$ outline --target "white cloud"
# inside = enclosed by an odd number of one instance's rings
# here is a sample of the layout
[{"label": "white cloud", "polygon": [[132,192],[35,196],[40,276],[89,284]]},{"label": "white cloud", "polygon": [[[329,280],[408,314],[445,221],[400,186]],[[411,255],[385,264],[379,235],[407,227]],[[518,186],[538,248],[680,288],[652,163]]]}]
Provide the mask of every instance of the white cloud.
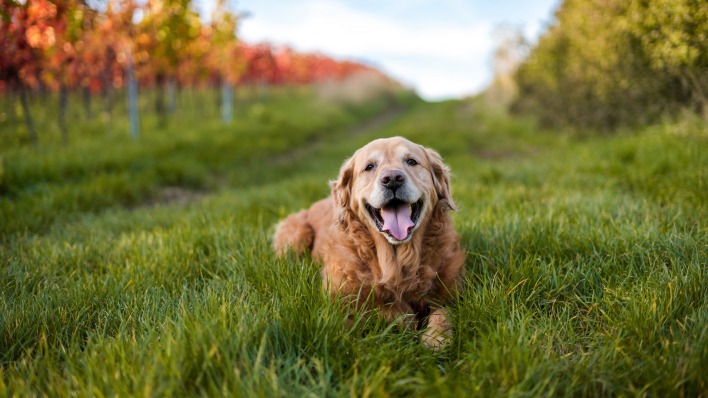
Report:
[{"label": "white cloud", "polygon": [[491,34],[494,26],[489,22],[480,22],[467,25],[437,23],[424,25],[385,17],[357,10],[337,1],[308,0],[284,6],[276,15],[269,15],[269,19],[261,18],[256,14],[244,20],[239,34],[247,41],[271,41],[278,44],[287,44],[301,51],[320,51],[334,56],[370,60],[394,77],[413,86],[425,99],[438,99],[464,96],[481,90],[490,77],[489,58],[493,45]]},{"label": "white cloud", "polygon": [[[414,87],[423,98],[430,99],[460,97],[481,91],[492,80],[491,57],[494,44],[493,34],[495,25],[504,24],[521,26],[529,39],[535,41],[560,0],[495,0],[491,2],[483,0],[392,0],[385,2],[370,0],[241,0],[237,3],[251,15],[241,21],[239,36],[249,42],[269,41],[275,44],[288,45],[300,51],[319,51],[335,57],[367,61],[404,83]],[[196,0],[207,11],[216,0]]]}]

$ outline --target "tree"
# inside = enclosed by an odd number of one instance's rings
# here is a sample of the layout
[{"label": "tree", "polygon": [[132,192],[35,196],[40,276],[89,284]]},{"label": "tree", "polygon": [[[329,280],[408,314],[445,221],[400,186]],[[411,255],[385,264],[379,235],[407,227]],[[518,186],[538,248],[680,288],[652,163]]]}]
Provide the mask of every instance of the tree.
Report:
[{"label": "tree", "polygon": [[509,25],[501,25],[496,28],[494,34],[496,41],[496,46],[493,56],[494,79],[491,85],[486,90],[486,98],[490,103],[505,106],[509,104],[517,93],[517,88],[514,79],[514,75],[528,55],[529,49],[529,45],[520,27]]},{"label": "tree", "polygon": [[68,97],[68,91],[83,84],[87,85],[90,78],[91,65],[82,58],[87,57],[84,40],[90,31],[94,29],[94,24],[97,13],[82,0],[54,1],[56,11],[51,21],[56,39],[52,45],[44,47],[45,72],[43,76],[47,84],[54,87],[58,87],[59,95],[59,126],[63,143],[68,145],[68,132],[66,120]]},{"label": "tree", "polygon": [[646,55],[651,70],[656,74],[663,74],[674,77],[679,84],[675,86],[674,96],[681,98],[688,104],[708,117],[708,7],[700,1],[688,0],[654,0],[650,1],[631,1],[624,22],[632,35],[640,43],[641,51]]},{"label": "tree", "polygon": [[539,115],[541,121],[548,125],[590,127],[611,131],[619,126],[650,122],[666,114],[674,114],[687,107],[697,109],[705,106],[705,93],[708,86],[707,56],[708,12],[705,7],[692,0],[661,1],[585,0],[565,0],[557,11],[554,24],[540,40],[516,75],[516,81],[519,86],[519,97],[512,106],[514,110],[532,112]]},{"label": "tree", "polygon": [[[133,21],[138,5],[132,0],[110,0],[104,13],[100,15],[98,25],[86,39],[89,50],[97,61],[96,66],[99,71],[99,84],[104,100],[104,113],[106,121],[107,130],[109,130],[112,122],[112,114],[114,91],[114,87],[121,87],[125,85],[125,81],[129,79],[126,72],[133,66],[134,44],[137,33]],[[131,132],[134,136],[138,136],[137,91],[134,96],[128,96],[129,106],[129,116],[131,123]]]},{"label": "tree", "polygon": [[244,69],[243,59],[237,56],[238,52],[238,44],[236,33],[238,18],[236,14],[227,9],[224,0],[219,0],[212,15],[210,27],[203,32],[209,39],[210,46],[206,56],[207,65],[213,72],[221,87],[221,106],[222,120],[225,124],[232,120],[233,94],[233,87],[239,81]]},{"label": "tree", "polygon": [[198,14],[190,9],[191,0],[148,0],[143,8],[144,16],[139,26],[140,33],[136,43],[139,59],[148,61],[140,65],[144,75],[147,65],[150,69],[149,73],[154,77],[157,90],[155,107],[162,125],[166,123],[167,108],[165,104],[165,90],[169,93],[170,104],[169,108],[170,112],[174,111],[174,93],[176,81],[176,74],[181,61],[184,56],[185,50],[200,32],[200,22]]},{"label": "tree", "polygon": [[12,0],[2,0],[2,11],[0,23],[0,36],[4,38],[0,42],[0,78],[19,91],[24,118],[30,140],[33,144],[37,144],[38,140],[28,102],[28,88],[39,85],[38,77],[41,70],[41,49],[54,44],[55,38],[54,29],[49,22],[54,16],[56,12],[55,6],[48,1],[34,0],[28,0],[24,3]]}]

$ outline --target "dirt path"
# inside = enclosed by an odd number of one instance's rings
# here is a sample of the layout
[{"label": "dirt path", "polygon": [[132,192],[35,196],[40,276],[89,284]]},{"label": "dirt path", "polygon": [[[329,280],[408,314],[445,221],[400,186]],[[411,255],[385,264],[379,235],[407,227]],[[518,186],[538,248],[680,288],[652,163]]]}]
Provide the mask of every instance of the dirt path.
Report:
[{"label": "dirt path", "polygon": [[[400,106],[389,109],[386,111],[349,128],[345,135],[352,137],[365,134],[380,129],[403,114],[407,109]],[[285,165],[313,153],[319,149],[327,142],[328,135],[320,135],[303,145],[294,148],[285,152],[278,154],[271,158],[274,164],[279,165]]]}]

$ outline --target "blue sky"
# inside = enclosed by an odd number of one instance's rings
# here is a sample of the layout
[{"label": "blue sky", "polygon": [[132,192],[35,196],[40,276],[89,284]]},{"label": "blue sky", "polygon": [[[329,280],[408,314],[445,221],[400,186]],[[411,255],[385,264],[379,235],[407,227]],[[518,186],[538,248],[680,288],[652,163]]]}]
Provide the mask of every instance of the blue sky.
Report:
[{"label": "blue sky", "polygon": [[[403,83],[414,88],[424,98],[430,100],[461,97],[481,91],[492,80],[491,56],[494,46],[493,32],[500,24],[513,24],[521,27],[529,39],[535,40],[550,20],[559,0],[498,0],[494,1],[432,0],[392,0],[388,1],[360,0],[242,0],[235,3],[237,11],[249,13],[239,26],[239,36],[247,42],[269,41],[278,44],[288,45],[300,51],[319,51],[335,57],[357,60],[372,64]],[[211,0],[203,0],[205,7]]]}]

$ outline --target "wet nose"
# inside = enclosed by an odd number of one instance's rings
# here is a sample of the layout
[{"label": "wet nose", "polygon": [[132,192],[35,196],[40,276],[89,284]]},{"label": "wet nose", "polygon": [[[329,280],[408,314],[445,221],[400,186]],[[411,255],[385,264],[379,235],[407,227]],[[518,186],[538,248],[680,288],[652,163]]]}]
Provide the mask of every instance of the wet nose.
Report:
[{"label": "wet nose", "polygon": [[385,172],[381,177],[380,181],[382,185],[386,188],[394,191],[401,187],[405,181],[405,177],[402,172],[395,170],[391,170]]}]

